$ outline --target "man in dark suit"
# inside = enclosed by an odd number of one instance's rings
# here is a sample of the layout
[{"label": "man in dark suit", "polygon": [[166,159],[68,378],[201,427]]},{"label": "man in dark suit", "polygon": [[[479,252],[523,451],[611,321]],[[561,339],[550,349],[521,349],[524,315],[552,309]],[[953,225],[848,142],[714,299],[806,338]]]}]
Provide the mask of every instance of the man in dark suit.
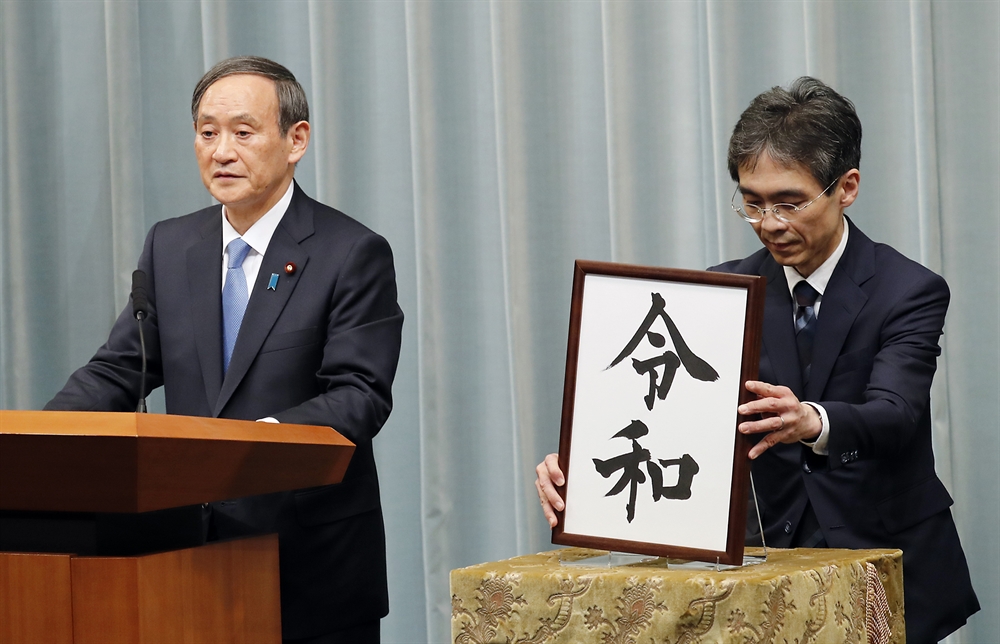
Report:
[{"label": "man in dark suit", "polygon": [[[391,386],[398,360],[403,316],[397,304],[392,256],[387,241],[347,216],[308,198],[293,181],[295,165],[308,148],[310,130],[305,92],[287,69],[265,58],[241,57],[220,62],[199,81],[192,100],[196,154],[204,185],[222,205],[156,224],[149,233],[138,265],[147,275],[151,312],[144,323],[149,364],[148,390],[163,384],[167,413],[331,426],[358,445],[342,484],[213,504],[204,513],[210,535],[220,538],[267,532],[279,533],[283,638],[312,643],[379,641],[379,619],[388,612],[384,534],[372,440],[391,412]],[[140,395],[139,331],[129,309],[120,315],[107,342],[87,365],[74,373],[46,409],[133,411]]]},{"label": "man in dark suit", "polygon": [[[907,642],[936,642],[965,623],[979,608],[950,509],[953,501],[934,471],[929,396],[950,292],[943,279],[885,245],[872,242],[843,214],[859,194],[861,126],[852,103],[818,80],[802,77],[787,90],[776,87],[755,98],[737,123],[730,141],[728,166],[737,187],[732,208],[751,225],[766,248],[746,258],[711,269],[766,277],[767,287],[759,378],[745,384],[759,399],[741,406],[739,431],[761,437],[749,453],[767,545],[782,547],[895,548],[903,549]],[[537,468],[540,501],[551,524],[563,503],[553,485],[565,484],[554,454]]]}]

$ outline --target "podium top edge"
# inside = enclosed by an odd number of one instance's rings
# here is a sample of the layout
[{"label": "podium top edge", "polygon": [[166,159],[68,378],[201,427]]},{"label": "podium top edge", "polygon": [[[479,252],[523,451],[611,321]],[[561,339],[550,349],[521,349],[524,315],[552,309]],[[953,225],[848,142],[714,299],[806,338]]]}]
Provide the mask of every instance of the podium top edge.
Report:
[{"label": "podium top edge", "polygon": [[234,441],[352,446],[352,442],[330,427],[306,425],[262,423],[253,421],[161,414],[146,414],[123,412],[85,412],[0,410],[0,436],[65,436],[119,438],[149,438]]}]

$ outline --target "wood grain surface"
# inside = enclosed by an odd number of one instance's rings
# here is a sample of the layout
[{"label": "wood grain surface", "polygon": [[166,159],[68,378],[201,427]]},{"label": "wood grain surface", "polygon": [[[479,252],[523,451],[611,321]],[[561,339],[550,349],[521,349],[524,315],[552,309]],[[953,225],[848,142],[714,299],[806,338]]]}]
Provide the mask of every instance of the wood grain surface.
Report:
[{"label": "wood grain surface", "polygon": [[70,555],[13,553],[0,553],[0,644],[19,644],[27,642],[42,642],[52,644],[73,643],[72,607],[71,594]]},{"label": "wood grain surface", "polygon": [[73,640],[78,644],[110,644],[120,642],[147,644],[166,642],[181,644],[225,642],[275,644],[281,642],[278,552],[277,535],[215,543],[199,547],[136,557],[110,558],[79,557],[72,559],[73,606]]},{"label": "wood grain surface", "polygon": [[354,444],[329,427],[260,423],[246,421],[132,413],[0,411],[0,510],[136,513],[335,483],[340,482],[353,454]]}]

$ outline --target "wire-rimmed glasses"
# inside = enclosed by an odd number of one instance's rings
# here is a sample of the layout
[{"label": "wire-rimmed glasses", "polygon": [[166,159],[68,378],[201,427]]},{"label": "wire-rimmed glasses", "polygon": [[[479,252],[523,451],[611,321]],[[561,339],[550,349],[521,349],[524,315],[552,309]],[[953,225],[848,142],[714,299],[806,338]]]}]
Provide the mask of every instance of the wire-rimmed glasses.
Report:
[{"label": "wire-rimmed glasses", "polygon": [[731,202],[731,207],[741,218],[750,223],[757,223],[762,222],[768,211],[780,221],[787,223],[794,221],[796,215],[816,201],[830,190],[839,181],[840,176],[832,182],[818,195],[808,202],[800,206],[787,203],[774,204],[769,208],[762,208],[753,204],[747,204],[737,205],[735,199],[739,191],[739,186],[735,189]]}]

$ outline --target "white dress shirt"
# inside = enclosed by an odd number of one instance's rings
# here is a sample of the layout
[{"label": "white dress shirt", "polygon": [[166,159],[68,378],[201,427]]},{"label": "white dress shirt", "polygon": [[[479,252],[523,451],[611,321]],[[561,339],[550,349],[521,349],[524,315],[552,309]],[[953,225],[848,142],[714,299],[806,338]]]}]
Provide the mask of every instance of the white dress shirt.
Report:
[{"label": "white dress shirt", "polygon": [[[835,269],[845,250],[849,233],[849,228],[845,219],[843,223],[843,232],[842,237],[836,249],[817,269],[806,278],[801,275],[794,267],[788,266],[783,267],[788,287],[794,301],[794,288],[801,281],[805,281],[820,294],[813,307],[814,314],[818,320],[824,292]],[[814,442],[801,441],[811,447],[814,452],[821,455],[829,455],[828,444],[830,427],[829,420],[826,410],[819,403],[801,401],[815,408],[820,417],[822,426],[820,434]]]},{"label": "white dress shirt", "polygon": [[[225,205],[222,209],[222,258],[222,284],[224,289],[227,274],[228,260],[228,243],[237,238],[242,238],[250,247],[242,266],[243,271],[247,284],[247,293],[252,295],[253,287],[262,264],[263,256],[276,229],[290,204],[294,189],[294,182],[291,182],[285,193],[273,207],[259,219],[242,235],[237,232],[228,220]],[[279,423],[275,418],[269,417],[257,420],[259,422]]]},{"label": "white dress shirt", "polygon": [[228,262],[228,244],[236,238],[242,238],[250,247],[242,266],[247,282],[247,293],[252,294],[257,275],[262,264],[262,260],[273,234],[289,206],[294,190],[294,182],[291,182],[285,193],[273,207],[258,220],[241,236],[228,221],[225,205],[222,209],[223,226],[222,237],[222,286],[225,286]]}]

